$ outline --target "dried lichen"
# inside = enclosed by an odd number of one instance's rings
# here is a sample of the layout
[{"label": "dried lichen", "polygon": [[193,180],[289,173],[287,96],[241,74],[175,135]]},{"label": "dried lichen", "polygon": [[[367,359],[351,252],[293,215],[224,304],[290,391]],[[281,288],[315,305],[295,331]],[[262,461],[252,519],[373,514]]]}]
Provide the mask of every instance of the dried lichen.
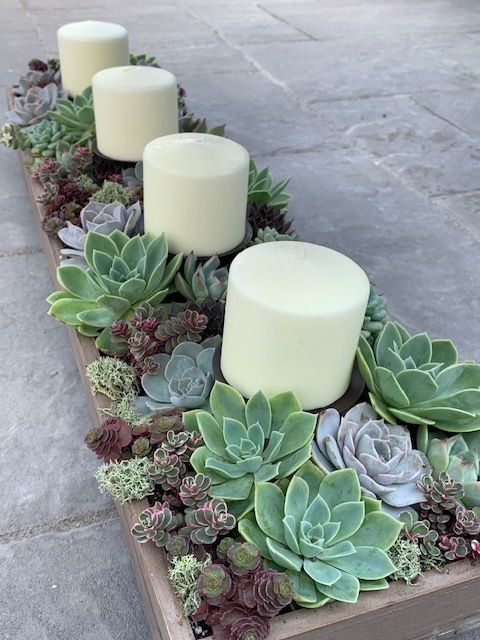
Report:
[{"label": "dried lichen", "polygon": [[404,539],[398,539],[388,552],[390,559],[396,568],[395,572],[391,577],[395,580],[403,580],[410,585],[422,574],[421,557],[421,552],[417,542]]},{"label": "dried lichen", "polygon": [[154,486],[147,473],[149,462],[148,458],[143,457],[101,465],[97,470],[95,476],[98,482],[100,493],[107,493],[116,501],[123,502],[143,499],[154,492]]},{"label": "dried lichen", "polygon": [[197,590],[197,580],[203,569],[211,562],[211,558],[208,554],[203,561],[198,560],[193,554],[187,555],[173,558],[172,564],[169,570],[168,575],[177,596],[182,601],[182,609],[184,616],[188,617],[196,611],[201,602],[201,598]]},{"label": "dried lichen", "polygon": [[113,404],[111,407],[103,410],[105,414],[116,417],[120,417],[131,423],[137,423],[138,419],[130,408],[137,395],[137,384],[135,372],[128,364],[118,359],[109,356],[102,357],[87,365],[86,370],[86,374],[90,381],[94,392],[102,394],[112,400]]}]

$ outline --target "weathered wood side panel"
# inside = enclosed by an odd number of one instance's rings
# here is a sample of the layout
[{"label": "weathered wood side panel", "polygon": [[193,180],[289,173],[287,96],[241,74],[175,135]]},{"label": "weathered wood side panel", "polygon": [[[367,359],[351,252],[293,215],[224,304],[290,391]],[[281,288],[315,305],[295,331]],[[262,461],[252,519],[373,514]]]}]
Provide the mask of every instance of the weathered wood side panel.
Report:
[{"label": "weathered wood side panel", "polygon": [[[390,640],[423,640],[437,636],[448,636],[455,631],[470,629],[480,626],[480,563],[473,564],[469,561],[461,561],[449,566],[446,572],[429,572],[418,586],[409,587],[402,583],[395,583],[386,591],[362,594],[357,605],[334,603],[317,610],[302,609],[271,620],[271,640],[285,640],[290,637],[299,640],[351,640],[356,637],[365,640],[384,640],[385,636]],[[137,516],[148,504],[144,500],[132,504],[116,505],[131,557],[143,603],[154,640],[194,640],[189,623],[181,616],[181,611],[167,578],[167,566],[165,554],[153,545],[136,543],[130,534],[130,529]],[[85,373],[85,366],[99,356],[93,340],[86,338],[67,328],[83,382],[94,423],[98,425],[102,418],[101,409],[109,405],[109,400],[100,396],[94,396]],[[26,152],[19,152],[24,171],[26,184],[31,197],[34,216],[40,227],[42,211],[35,198],[42,193],[42,187],[31,179],[25,164],[30,158]],[[49,237],[40,229],[44,249],[51,267],[53,280],[56,286],[55,270],[59,262],[61,243],[57,238]],[[14,101],[11,90],[8,94],[9,105]]]}]

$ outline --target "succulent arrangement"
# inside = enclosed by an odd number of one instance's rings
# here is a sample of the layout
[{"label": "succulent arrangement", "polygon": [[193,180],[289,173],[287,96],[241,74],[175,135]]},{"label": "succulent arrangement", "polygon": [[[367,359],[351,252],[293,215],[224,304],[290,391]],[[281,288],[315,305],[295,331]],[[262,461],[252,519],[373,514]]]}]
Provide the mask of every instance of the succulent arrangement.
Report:
[{"label": "succulent arrangement", "polygon": [[[120,502],[146,499],[148,503],[131,529],[137,542],[156,546],[167,558],[170,579],[198,638],[208,635],[225,640],[261,640],[267,637],[272,617],[296,607],[316,608],[334,600],[355,604],[361,591],[387,589],[390,579],[414,584],[424,572],[467,557],[472,562],[480,559],[480,365],[461,361],[451,340],[432,340],[426,333],[412,335],[388,316],[385,299],[372,285],[357,351],[358,368],[368,387],[370,403],[362,402],[341,415],[333,408],[317,415],[304,411],[294,393],[287,390],[268,399],[261,390],[246,401],[235,388],[215,380],[214,353],[221,343],[228,283],[228,268],[221,257],[169,256],[166,239],[142,233],[143,164],[132,167],[94,155],[95,129],[91,88],[71,101],[62,89],[58,61],[33,60],[15,88],[16,101],[0,134],[0,141],[10,148],[30,151],[32,177],[42,188],[43,229],[61,240],[63,261],[56,275],[62,289],[49,296],[50,314],[94,340],[104,356],[90,363],[85,370],[93,391],[111,400],[103,418],[85,434],[85,444],[101,462],[96,474],[100,490]],[[287,211],[291,197],[285,192],[289,179],[275,183],[268,167],[259,170],[252,160],[249,173],[247,218],[253,232],[251,244],[299,239]],[[224,126],[209,129],[205,119],[196,117],[186,106],[184,89],[178,85],[179,130],[224,135]],[[157,66],[156,58],[142,54],[131,57],[131,64]]]},{"label": "succulent arrangement", "polygon": [[469,362],[459,362],[457,350],[450,340],[431,340],[425,332],[412,336],[398,323],[387,322],[371,347],[365,336],[360,336],[357,359],[360,370],[370,392],[370,400],[373,407],[387,422],[394,424],[397,420],[414,425],[433,425],[445,431],[456,432],[476,431],[480,429],[480,365]]}]

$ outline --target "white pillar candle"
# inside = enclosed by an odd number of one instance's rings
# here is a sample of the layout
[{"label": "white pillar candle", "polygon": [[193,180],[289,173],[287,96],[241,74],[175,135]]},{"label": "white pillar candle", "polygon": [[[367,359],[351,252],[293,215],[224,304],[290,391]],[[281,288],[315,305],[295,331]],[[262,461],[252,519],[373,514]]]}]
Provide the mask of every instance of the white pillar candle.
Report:
[{"label": "white pillar candle", "polygon": [[145,144],[158,137],[178,132],[177,82],[175,76],[167,70],[146,66],[122,66],[102,70],[94,75],[92,83],[96,130],[97,147],[100,153],[117,160],[126,161],[141,161]]},{"label": "white pillar candle", "polygon": [[71,96],[80,94],[91,84],[94,73],[109,67],[129,64],[128,32],[123,26],[113,23],[88,20],[66,24],[58,29],[57,34],[62,84]]},{"label": "white pillar candle", "polygon": [[194,251],[197,256],[208,256],[229,251],[241,243],[245,234],[248,182],[249,156],[246,150],[236,142],[218,136],[206,134],[184,133],[156,139],[147,145],[144,152],[144,208],[145,230],[156,235],[166,234],[170,251],[177,253]]},{"label": "white pillar candle", "polygon": [[342,396],[349,386],[356,349],[369,295],[369,281],[363,270],[349,258],[329,248],[302,242],[281,241],[255,245],[238,254],[230,266],[221,360],[222,373],[228,382],[247,398],[261,389],[269,396],[281,391],[292,390],[297,394],[303,408],[309,410],[329,405]]}]

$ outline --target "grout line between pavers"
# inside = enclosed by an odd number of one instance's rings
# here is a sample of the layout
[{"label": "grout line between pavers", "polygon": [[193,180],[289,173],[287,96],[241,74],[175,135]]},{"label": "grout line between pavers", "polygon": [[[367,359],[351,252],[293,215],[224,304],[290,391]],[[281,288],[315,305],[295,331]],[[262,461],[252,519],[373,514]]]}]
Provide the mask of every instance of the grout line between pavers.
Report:
[{"label": "grout line between pavers", "polygon": [[268,15],[279,22],[287,26],[301,34],[305,36],[308,40],[318,42],[318,39],[302,29],[292,24],[285,19],[278,15],[273,11],[263,5],[256,3],[254,6]]},{"label": "grout line between pavers", "polygon": [[58,520],[20,527],[0,534],[0,545],[32,538],[47,534],[65,532],[81,528],[95,524],[109,521],[116,518],[116,510],[113,506],[98,511],[90,512],[86,514],[66,517]]},{"label": "grout line between pavers", "polygon": [[273,75],[263,67],[251,56],[244,51],[240,45],[232,42],[219,30],[214,27],[209,21],[204,19],[200,16],[190,7],[185,7],[186,13],[196,20],[216,33],[223,42],[233,49],[239,52],[244,59],[252,65],[273,84],[281,88],[293,101],[296,105],[301,106],[297,96],[286,84]]}]

